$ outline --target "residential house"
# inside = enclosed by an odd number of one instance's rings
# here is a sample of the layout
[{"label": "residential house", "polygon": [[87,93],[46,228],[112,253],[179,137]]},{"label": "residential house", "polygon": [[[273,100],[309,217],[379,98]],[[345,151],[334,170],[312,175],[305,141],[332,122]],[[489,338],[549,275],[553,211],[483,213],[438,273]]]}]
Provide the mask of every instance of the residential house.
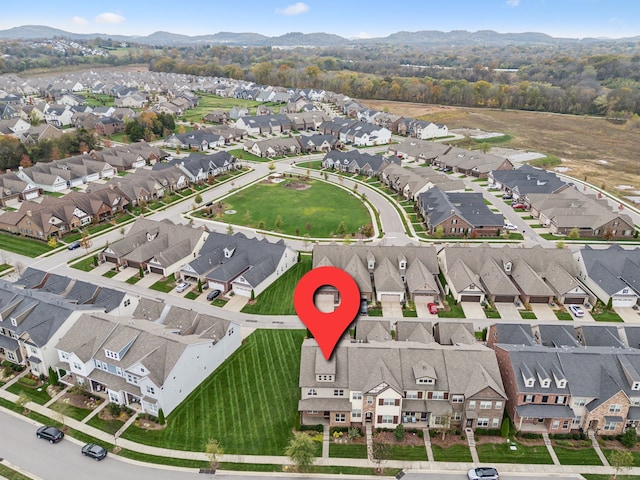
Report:
[{"label": "residential house", "polygon": [[303,135],[296,137],[298,142],[300,145],[302,152],[308,153],[313,152],[328,152],[341,146],[338,141],[337,137],[333,135],[313,134],[315,135]]},{"label": "residential house", "polygon": [[439,155],[432,163],[436,166],[451,169],[452,171],[479,178],[487,178],[490,171],[500,170],[513,170],[513,165],[509,160],[493,155],[487,154],[477,150],[467,150],[455,147],[452,147],[444,153]]},{"label": "residential house", "polygon": [[428,167],[404,168],[399,164],[393,163],[384,169],[381,176],[381,180],[390,188],[406,199],[413,201],[417,200],[418,195],[432,188],[437,187],[446,192],[453,192],[455,191],[464,192],[465,185],[463,180]]},{"label": "residential house", "polygon": [[245,151],[257,156],[270,158],[278,156],[299,155],[301,151],[301,147],[297,137],[286,137],[284,138],[275,138],[263,140],[246,140],[243,147]]},{"label": "residential house", "polygon": [[620,211],[612,211],[606,199],[599,199],[594,196],[584,194],[573,188],[568,188],[557,193],[551,194],[534,193],[526,195],[531,208],[531,215],[538,219],[539,223],[549,228],[550,232],[557,235],[567,235],[576,228],[580,238],[602,238],[607,239],[632,238],[635,231],[634,222],[630,216]]},{"label": "residential house", "polygon": [[193,130],[193,131],[181,134],[173,134],[164,140],[164,148],[177,148],[189,150],[196,149],[194,150],[204,151],[225,146],[225,139],[220,135],[215,133],[211,133],[205,130]]},{"label": "residential house", "polygon": [[249,115],[241,117],[236,120],[236,127],[246,130],[247,134],[255,136],[260,135],[271,134],[275,135],[290,132],[291,130],[291,122],[287,116],[278,114],[279,115],[247,116]]},{"label": "residential house", "polygon": [[198,255],[208,235],[206,230],[183,225],[175,224],[169,220],[155,221],[140,217],[130,226],[125,237],[110,244],[98,254],[99,260],[113,263],[119,266],[139,268],[167,277],[176,272],[190,259]]},{"label": "residential house", "polygon": [[448,145],[412,138],[403,140],[399,143],[391,143],[388,148],[388,153],[404,160],[423,162],[430,165],[435,159],[449,151],[452,147]]},{"label": "residential house", "polygon": [[331,150],[323,157],[322,164],[323,168],[329,168],[340,171],[359,174],[369,176],[379,176],[386,167],[394,163],[400,163],[397,159],[384,157],[380,155],[373,155],[355,150],[347,151],[335,150]]},{"label": "residential house", "polygon": [[439,229],[444,236],[468,237],[498,236],[503,226],[503,215],[492,212],[485,203],[481,193],[463,192],[445,192],[437,186],[417,195],[417,207],[424,220],[430,235],[434,235]]},{"label": "residential house", "polygon": [[311,130],[317,130],[323,122],[330,120],[330,116],[322,111],[312,111],[308,112],[302,112],[286,114],[290,122],[292,130],[300,131]]},{"label": "residential house", "polygon": [[449,136],[449,134],[447,125],[441,124],[437,124],[432,122],[412,119],[406,120],[406,132],[409,136],[423,140]]},{"label": "residential house", "polygon": [[626,249],[618,245],[611,245],[606,248],[597,248],[587,245],[574,253],[579,270],[578,277],[606,306],[610,303],[613,307],[632,307],[638,304],[640,299],[640,248]]},{"label": "residential house", "polygon": [[490,183],[513,195],[514,199],[527,201],[527,195],[532,194],[543,194],[547,195],[557,193],[569,187],[567,183],[561,180],[555,173],[534,167],[525,164],[514,170],[498,170],[490,172],[488,178]]},{"label": "residential house", "polygon": [[482,345],[447,346],[409,342],[375,342],[363,343],[339,342],[330,360],[325,360],[314,339],[306,339],[302,345],[299,382],[301,393],[298,408],[302,425],[324,424],[337,427],[368,426],[375,428],[394,428],[400,424],[412,428],[447,428],[498,429],[501,423],[506,397],[494,353]]},{"label": "residential house", "polygon": [[[169,415],[183,400],[230,356],[241,344],[240,328],[237,324],[207,315],[167,306],[160,318],[150,320],[84,314],[71,329],[57,342],[58,366],[61,382],[71,385],[82,385],[91,393],[107,396],[109,402],[120,404],[151,415]],[[92,344],[97,348],[87,348]]]},{"label": "residential house", "polygon": [[234,169],[237,165],[237,158],[225,151],[221,151],[215,153],[206,155],[197,153],[192,153],[185,157],[173,159],[167,163],[157,164],[153,167],[152,171],[163,171],[169,168],[176,167],[188,178],[190,183],[202,183],[207,181],[211,178],[217,176]]},{"label": "residential house", "polygon": [[285,244],[282,240],[272,243],[265,239],[261,240],[247,237],[241,233],[230,235],[211,232],[201,249],[196,259],[181,267],[179,273],[182,278],[199,281],[213,289],[217,289],[226,294],[230,292],[247,297],[257,296],[298,262],[298,256],[296,252]]},{"label": "residential house", "polygon": [[222,110],[215,110],[204,116],[203,120],[206,122],[222,124],[226,124],[229,122],[230,118],[229,112]]},{"label": "residential house", "polygon": [[486,245],[472,247],[456,246],[443,248],[438,254],[441,271],[447,283],[450,293],[456,301],[480,302],[485,301],[512,303],[518,300],[523,303],[550,303],[554,300],[561,303],[582,304],[593,301],[592,295],[578,278],[578,269],[569,250],[557,249],[545,249],[539,246],[531,248],[515,248],[507,245],[496,248]]}]

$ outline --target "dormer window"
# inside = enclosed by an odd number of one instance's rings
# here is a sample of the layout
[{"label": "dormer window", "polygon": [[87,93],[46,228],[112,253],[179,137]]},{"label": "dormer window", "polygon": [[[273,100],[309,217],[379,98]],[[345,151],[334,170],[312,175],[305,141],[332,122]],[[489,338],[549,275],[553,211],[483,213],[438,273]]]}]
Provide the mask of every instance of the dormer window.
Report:
[{"label": "dormer window", "polygon": [[435,381],[433,380],[435,379],[431,378],[423,377],[424,378],[420,378],[415,381],[419,384],[424,384],[433,385]]},{"label": "dormer window", "polygon": [[557,383],[558,388],[566,388],[567,381],[565,380],[559,380]]},{"label": "dormer window", "polygon": [[535,380],[533,379],[527,379],[525,382],[525,386],[528,387],[534,387],[535,384]]},{"label": "dormer window", "polygon": [[637,382],[633,382],[631,389],[635,391],[636,391],[640,390],[640,382],[636,381]]},{"label": "dormer window", "polygon": [[551,381],[548,379],[545,379],[541,380],[541,387],[544,388],[549,388],[550,386]]},{"label": "dormer window", "polygon": [[117,352],[114,352],[109,350],[105,350],[105,356],[112,359],[116,360],[120,360],[119,355]]}]

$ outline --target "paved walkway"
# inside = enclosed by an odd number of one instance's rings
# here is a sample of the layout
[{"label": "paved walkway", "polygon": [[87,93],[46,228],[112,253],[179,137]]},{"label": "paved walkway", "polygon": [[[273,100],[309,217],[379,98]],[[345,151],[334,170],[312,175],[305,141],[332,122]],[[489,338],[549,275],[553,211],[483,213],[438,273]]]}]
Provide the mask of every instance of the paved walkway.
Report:
[{"label": "paved walkway", "polygon": [[329,456],[329,451],[330,433],[330,429],[329,425],[324,425],[323,430],[322,454],[323,459],[324,458],[328,458]]},{"label": "paved walkway", "polygon": [[475,440],[475,436],[473,430],[469,428],[465,428],[465,435],[467,440],[471,455],[473,463],[476,465],[480,463],[476,448]]},{"label": "paved walkway", "polygon": [[428,460],[431,463],[435,462],[434,461],[433,451],[432,449],[429,430],[425,428],[426,429],[422,429],[424,442]]},{"label": "paved walkway", "polygon": [[366,431],[366,441],[367,449],[368,461],[372,461],[372,442],[373,444],[372,437],[372,427],[370,423],[366,425],[365,433]]},{"label": "paved walkway", "polygon": [[47,402],[43,406],[48,407],[54,403],[66,394],[71,387],[69,386],[68,386],[64,388],[57,394]]},{"label": "paved walkway", "polygon": [[603,465],[609,467],[610,465],[607,458],[606,457],[602,451],[593,431],[592,430],[588,430],[588,436],[592,443],[592,445],[598,456]]},{"label": "paved walkway", "polygon": [[560,465],[560,462],[554,450],[549,437],[548,433],[544,432],[543,431],[542,435],[544,442],[545,445],[555,465]]}]

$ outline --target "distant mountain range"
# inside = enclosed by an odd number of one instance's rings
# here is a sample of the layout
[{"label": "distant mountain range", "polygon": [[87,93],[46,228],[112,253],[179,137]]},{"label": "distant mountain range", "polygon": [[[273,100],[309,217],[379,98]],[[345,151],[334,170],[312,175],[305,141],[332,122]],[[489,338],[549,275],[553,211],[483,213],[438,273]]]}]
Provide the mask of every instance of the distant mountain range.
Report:
[{"label": "distant mountain range", "polygon": [[347,39],[337,35],[322,33],[305,33],[294,32],[275,37],[270,37],[255,33],[242,33],[222,32],[206,35],[190,36],[161,31],[155,32],[147,36],[134,36],[112,35],[104,33],[86,34],[79,34],[45,26],[27,25],[0,31],[0,40],[39,40],[60,37],[72,40],[86,40],[100,38],[123,42],[162,46],[173,46],[203,44],[212,44],[242,46],[274,46],[293,47],[298,46],[329,47],[333,46],[385,44],[394,45],[502,45],[515,44],[520,45],[543,44],[614,42],[640,42],[640,36],[618,39],[588,38],[580,39],[552,37],[546,34],[533,32],[519,33],[500,33],[489,30],[473,32],[458,30],[448,32],[429,30],[413,32],[397,32],[386,37],[362,39]]}]

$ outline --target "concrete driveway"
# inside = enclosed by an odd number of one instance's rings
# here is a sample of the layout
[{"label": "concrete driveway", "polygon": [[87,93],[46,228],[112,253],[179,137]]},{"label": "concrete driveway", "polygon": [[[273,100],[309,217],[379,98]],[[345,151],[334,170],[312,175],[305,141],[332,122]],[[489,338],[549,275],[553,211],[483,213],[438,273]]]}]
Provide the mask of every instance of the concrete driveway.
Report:
[{"label": "concrete driveway", "polygon": [[159,281],[164,277],[160,274],[156,273],[148,273],[150,274],[145,274],[145,276],[137,282],[137,285],[148,288],[149,287],[158,281]]},{"label": "concrete driveway", "polygon": [[467,319],[486,319],[486,314],[485,316],[484,310],[480,303],[476,302],[461,302],[460,304],[462,308]]},{"label": "concrete driveway", "polygon": [[559,321],[553,310],[548,304],[544,303],[531,303],[531,308],[536,317],[540,321]]},{"label": "concrete driveway", "polygon": [[233,311],[238,312],[246,305],[250,298],[242,295],[236,295],[230,297],[229,301],[224,305],[224,309]]},{"label": "concrete driveway", "polygon": [[401,304],[396,301],[382,301],[381,303],[382,307],[383,317],[397,318],[401,318],[403,317]]},{"label": "concrete driveway", "polygon": [[495,303],[495,306],[500,315],[502,320],[510,321],[519,322],[521,321],[521,317],[519,313],[517,308],[514,303],[509,303],[503,302],[505,303]]},{"label": "concrete driveway", "polygon": [[334,298],[334,294],[316,294],[314,301],[317,310],[323,313],[332,313],[335,309]]},{"label": "concrete driveway", "polygon": [[415,305],[417,316],[418,318],[422,318],[430,320],[438,320],[438,314],[430,314],[427,306],[429,302],[426,300],[416,300]]},{"label": "concrete driveway", "polygon": [[640,323],[640,310],[634,310],[630,307],[617,307],[613,310],[621,317],[625,323]]},{"label": "concrete driveway", "polygon": [[115,264],[110,262],[104,262],[91,270],[91,273],[101,276],[108,271],[112,270],[115,266]]}]

